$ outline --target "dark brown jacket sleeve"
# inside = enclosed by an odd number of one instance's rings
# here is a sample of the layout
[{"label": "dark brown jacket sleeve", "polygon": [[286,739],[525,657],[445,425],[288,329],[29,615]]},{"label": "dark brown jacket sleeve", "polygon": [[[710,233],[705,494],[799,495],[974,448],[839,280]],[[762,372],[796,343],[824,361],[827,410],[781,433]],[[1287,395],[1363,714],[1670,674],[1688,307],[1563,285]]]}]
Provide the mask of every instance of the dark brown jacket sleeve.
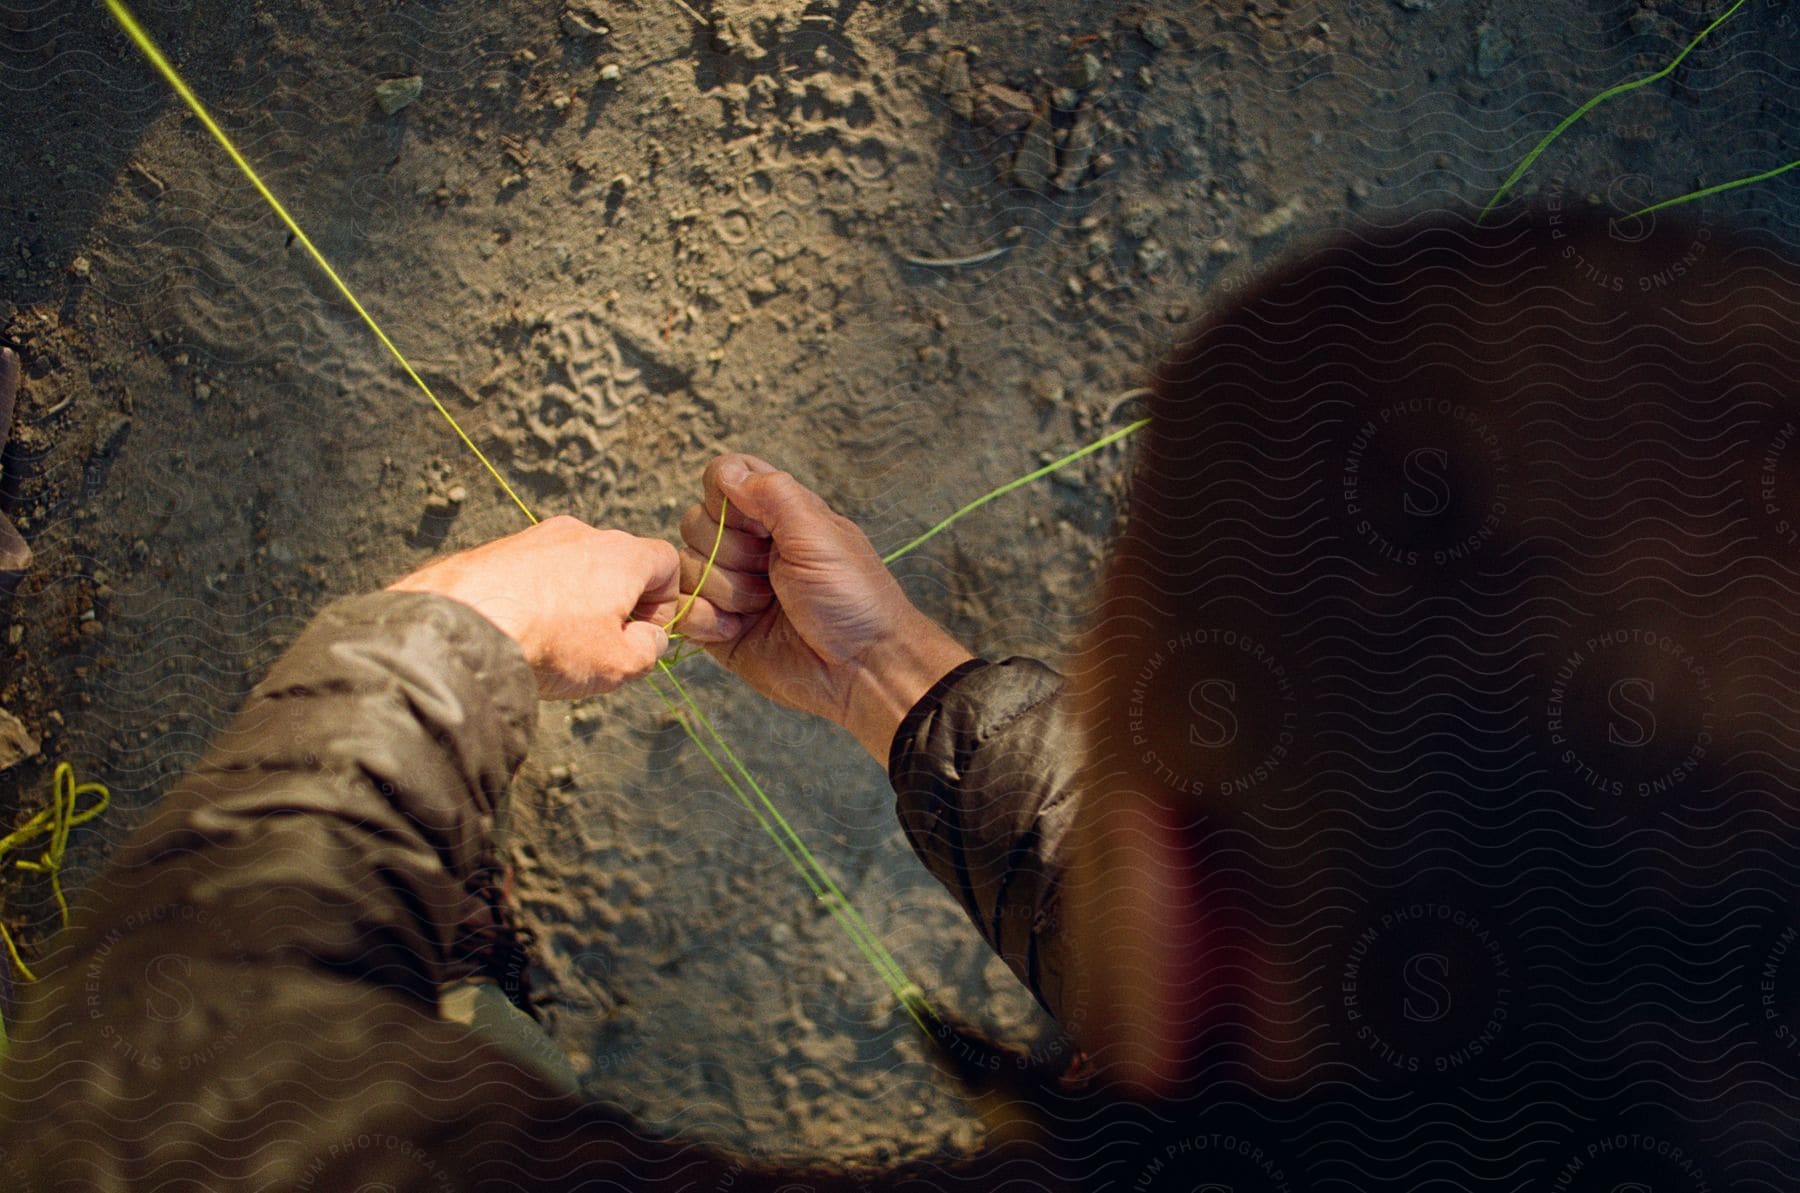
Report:
[{"label": "dark brown jacket sleeve", "polygon": [[956,897],[985,939],[1050,1013],[1063,1022],[1064,958],[1060,903],[1067,834],[1074,809],[1075,729],[1063,694],[1064,677],[1038,661],[1016,656],[997,663],[976,659],[956,667],[929,690],[903,719],[891,747],[889,766],[900,824],[924,865]]},{"label": "dark brown jacket sleeve", "polygon": [[470,928],[492,920],[478,878],[492,860],[491,823],[531,737],[537,709],[531,674],[514,644],[472,609],[433,595],[382,594],[344,600],[327,608],[274,667],[199,768],[170,792],[87,892],[9,1025],[14,1044],[0,1072],[0,1172],[7,1190],[396,1190],[772,1187],[775,1173],[708,1148],[655,1137],[609,1109],[565,1095],[487,1040],[437,1016],[437,984],[470,971]]}]

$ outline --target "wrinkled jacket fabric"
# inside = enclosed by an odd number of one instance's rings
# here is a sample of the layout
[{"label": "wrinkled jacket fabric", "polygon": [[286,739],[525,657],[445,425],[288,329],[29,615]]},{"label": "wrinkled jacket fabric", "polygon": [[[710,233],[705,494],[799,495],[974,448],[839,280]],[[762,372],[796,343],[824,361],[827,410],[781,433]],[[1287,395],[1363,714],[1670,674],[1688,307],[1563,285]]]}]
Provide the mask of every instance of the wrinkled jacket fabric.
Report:
[{"label": "wrinkled jacket fabric", "polygon": [[[496,866],[492,830],[536,723],[533,677],[514,643],[473,610],[439,596],[386,593],[340,600],[321,613],[265,678],[198,768],[169,793],[88,890],[8,1025],[13,1044],[0,1081],[0,1170],[18,1191],[182,1189],[764,1188],[787,1178],[711,1148],[652,1136],[614,1110],[567,1095],[483,1037],[436,1014],[439,987],[478,970],[470,945],[493,927],[493,909],[480,892]],[[890,768],[908,838],[1014,970],[1052,1007],[1059,987],[1055,871],[1065,770],[1058,747],[1060,678],[1039,663],[1012,660],[960,666],[914,707],[895,737]],[[844,1171],[811,1174],[815,1187],[859,1187],[863,1179]],[[938,1184],[955,1178],[929,1161],[915,1167]]]}]

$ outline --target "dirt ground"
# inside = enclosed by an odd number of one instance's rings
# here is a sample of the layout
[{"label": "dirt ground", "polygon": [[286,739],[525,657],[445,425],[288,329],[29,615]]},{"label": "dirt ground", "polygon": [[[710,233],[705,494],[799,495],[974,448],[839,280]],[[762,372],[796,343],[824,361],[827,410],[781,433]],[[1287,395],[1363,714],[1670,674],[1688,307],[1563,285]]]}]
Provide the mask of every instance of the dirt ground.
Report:
[{"label": "dirt ground", "polygon": [[[1351,3],[860,3],[856,0],[391,0],[366,4],[143,0],[138,13],[343,276],[533,508],[670,538],[708,457],[725,447],[752,450],[800,474],[889,548],[978,495],[1130,419],[1130,392],[1179,328],[1263,263],[1333,229],[1482,204],[1536,140],[1593,93],[1659,68],[1726,5],[1708,0],[1363,0]],[[0,699],[42,751],[0,774],[0,822],[42,807],[56,761],[111,784],[116,808],[76,837],[68,872],[77,886],[223,724],[249,685],[324,600],[380,585],[428,556],[520,528],[522,519],[207,136],[89,0],[0,0],[0,325],[28,372],[0,501],[37,550],[37,569],[0,608]],[[978,1138],[982,1126],[880,983],[648,690],[543,709],[537,747],[516,784],[521,901],[541,933],[544,1015],[591,1090],[662,1126],[772,1151],[884,1158]],[[1058,1047],[1048,1024],[907,850],[881,773],[845,735],[769,706],[703,659],[687,665],[697,699],[904,966],[929,995],[1022,1042]],[[1791,161],[1800,58],[1782,5],[1753,0],[1670,77],[1601,108],[1552,146],[1521,183],[1521,194],[1626,209]],[[984,654],[1057,656],[1073,641],[1113,523],[1128,453],[1115,447],[983,511],[900,566],[912,595]],[[1800,213],[1789,179],[1706,199],[1706,216],[1786,233]],[[29,950],[55,922],[42,883],[8,871],[0,895]]]}]

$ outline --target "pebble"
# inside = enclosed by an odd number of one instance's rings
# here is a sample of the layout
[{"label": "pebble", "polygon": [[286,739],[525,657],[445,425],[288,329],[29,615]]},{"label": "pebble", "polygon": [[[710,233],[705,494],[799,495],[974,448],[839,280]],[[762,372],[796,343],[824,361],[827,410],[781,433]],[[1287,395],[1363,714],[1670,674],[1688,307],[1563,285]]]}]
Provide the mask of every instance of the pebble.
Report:
[{"label": "pebble", "polygon": [[104,626],[101,621],[94,619],[81,622],[80,627],[80,632],[83,636],[92,637],[97,637],[104,633]]},{"label": "pebble", "polygon": [[1099,58],[1091,53],[1083,52],[1071,58],[1069,66],[1069,77],[1072,84],[1079,88],[1091,88],[1103,78],[1104,68]]},{"label": "pebble", "polygon": [[1019,185],[1031,190],[1042,190],[1048,183],[1055,165],[1055,148],[1051,126],[1047,114],[1039,114],[1027,128],[1022,143],[1014,159],[1012,172],[1014,181]]},{"label": "pebble", "polygon": [[1510,40],[1490,23],[1484,21],[1477,26],[1475,62],[1478,75],[1483,78],[1488,78],[1499,72],[1506,64],[1511,55],[1512,48]]},{"label": "pebble", "polygon": [[1168,252],[1156,239],[1147,239],[1138,248],[1136,258],[1140,269],[1146,274],[1154,273],[1168,261]]},{"label": "pebble", "polygon": [[24,635],[25,628],[22,623],[14,623],[9,627],[7,638],[8,644],[15,646],[21,642]]},{"label": "pebble", "polygon": [[1250,232],[1253,238],[1260,239],[1276,234],[1290,226],[1304,208],[1303,201],[1297,196],[1277,206],[1256,220],[1250,227]]},{"label": "pebble", "polygon": [[974,113],[974,99],[967,53],[961,50],[951,50],[945,54],[940,67],[940,82],[941,92],[955,115],[964,120],[972,120]]},{"label": "pebble", "polygon": [[565,7],[561,17],[561,26],[566,35],[576,39],[598,38],[607,36],[611,31],[604,19],[596,0],[574,0]]},{"label": "pebble", "polygon": [[1098,119],[1093,106],[1085,106],[1078,113],[1075,122],[1068,132],[1061,156],[1061,168],[1052,182],[1058,189],[1066,192],[1075,190],[1087,174],[1094,152]]},{"label": "pebble", "polygon": [[785,946],[791,941],[793,936],[792,930],[786,923],[774,923],[769,930],[769,939],[772,945]]},{"label": "pebble", "polygon": [[422,95],[423,83],[422,76],[414,75],[401,78],[384,80],[374,87],[375,100],[385,114],[393,115],[415,102]]},{"label": "pebble", "polygon": [[1139,25],[1139,32],[1152,47],[1159,51],[1167,49],[1172,42],[1172,34],[1168,22],[1160,16],[1151,15],[1146,17]]},{"label": "pebble", "polygon": [[615,63],[606,63],[599,68],[599,79],[604,82],[617,82],[622,78],[623,72],[621,67]]},{"label": "pebble", "polygon": [[1120,226],[1127,235],[1140,240],[1147,236],[1153,228],[1157,214],[1154,208],[1144,204],[1137,204],[1127,209],[1122,215]]},{"label": "pebble", "polygon": [[91,262],[84,256],[76,256],[69,265],[69,273],[79,279],[86,279],[90,277],[92,270]]},{"label": "pebble", "polygon": [[1030,386],[1033,397],[1043,405],[1055,405],[1062,402],[1065,396],[1065,388],[1061,379],[1055,371],[1045,370],[1035,375],[1032,380]]},{"label": "pebble", "polygon": [[990,84],[981,89],[975,100],[975,117],[979,122],[1000,132],[1017,132],[1028,126],[1035,113],[1035,105],[1030,96],[1010,88]]},{"label": "pebble", "polygon": [[0,770],[5,770],[26,759],[36,756],[39,751],[38,741],[20,721],[5,709],[0,709]]}]

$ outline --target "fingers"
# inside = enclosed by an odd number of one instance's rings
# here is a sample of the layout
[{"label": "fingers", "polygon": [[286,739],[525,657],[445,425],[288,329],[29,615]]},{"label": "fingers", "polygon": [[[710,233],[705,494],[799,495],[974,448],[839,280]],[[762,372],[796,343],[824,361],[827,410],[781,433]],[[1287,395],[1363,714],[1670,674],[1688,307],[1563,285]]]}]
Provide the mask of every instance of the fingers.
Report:
[{"label": "fingers", "polygon": [[712,553],[716,541],[719,545],[714,565],[733,571],[766,573],[771,542],[767,537],[731,527],[729,518],[721,536],[717,511],[709,512],[700,504],[688,508],[681,521],[680,531],[683,541],[704,559]]},{"label": "fingers", "polygon": [[[715,563],[698,593],[724,612],[754,614],[767,607],[773,597],[773,588],[766,574],[738,571],[722,567]],[[682,552],[680,564],[681,591],[694,592],[705,569],[706,560],[699,552],[690,549]]]},{"label": "fingers", "polygon": [[750,623],[755,615],[723,611],[706,598],[696,598],[681,619],[676,629],[684,637],[695,642],[705,644],[725,643],[736,639]]}]

